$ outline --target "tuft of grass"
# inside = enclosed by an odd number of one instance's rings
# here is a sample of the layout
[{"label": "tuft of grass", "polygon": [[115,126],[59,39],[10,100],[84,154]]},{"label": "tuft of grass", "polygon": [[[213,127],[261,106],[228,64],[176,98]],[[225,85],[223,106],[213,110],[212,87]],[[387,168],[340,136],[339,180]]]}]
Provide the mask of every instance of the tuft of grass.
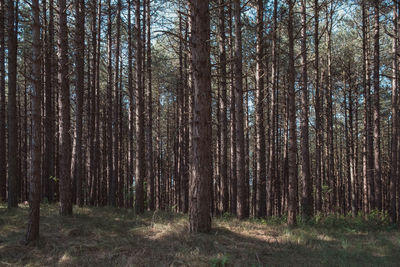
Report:
[{"label": "tuft of grass", "polygon": [[74,214],[70,217],[61,217],[58,212],[59,205],[46,203],[41,205],[41,236],[37,246],[26,246],[21,244],[26,228],[28,205],[20,205],[19,209],[8,211],[5,204],[0,204],[0,266],[141,266],[303,266],[335,265],[340,266],[396,266],[400,260],[400,233],[389,223],[385,214],[373,213],[365,218],[361,216],[354,217],[333,215],[318,215],[307,221],[300,221],[298,227],[292,228],[285,225],[285,218],[239,220],[229,213],[213,219],[213,231],[208,234],[190,234],[188,230],[188,216],[167,211],[146,212],[139,216],[132,210],[109,207],[74,207]]}]

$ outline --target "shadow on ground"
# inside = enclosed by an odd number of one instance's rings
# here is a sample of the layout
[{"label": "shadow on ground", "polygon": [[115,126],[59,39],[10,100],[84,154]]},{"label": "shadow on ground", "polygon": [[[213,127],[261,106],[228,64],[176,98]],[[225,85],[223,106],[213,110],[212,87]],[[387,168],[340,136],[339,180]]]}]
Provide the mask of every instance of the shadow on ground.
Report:
[{"label": "shadow on ground", "polygon": [[400,235],[398,231],[352,232],[334,235],[321,229],[309,227],[305,229],[299,228],[291,229],[281,225],[271,225],[248,221],[241,222],[235,219],[215,219],[211,234],[188,234],[187,216],[165,212],[149,212],[139,217],[131,210],[109,208],[75,208],[75,214],[69,218],[59,217],[57,205],[44,205],[42,209],[41,230],[41,238],[37,246],[26,246],[20,243],[24,236],[27,207],[11,212],[0,206],[0,265],[21,266],[25,265],[36,266],[305,266],[397,266],[400,261]]}]

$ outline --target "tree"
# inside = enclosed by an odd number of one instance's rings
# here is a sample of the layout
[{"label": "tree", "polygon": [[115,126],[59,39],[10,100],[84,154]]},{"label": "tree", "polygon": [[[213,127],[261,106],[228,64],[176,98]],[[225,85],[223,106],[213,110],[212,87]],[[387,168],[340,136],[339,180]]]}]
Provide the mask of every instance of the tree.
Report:
[{"label": "tree", "polygon": [[375,195],[376,205],[377,209],[382,210],[382,198],[381,163],[381,153],[380,149],[381,144],[380,129],[380,71],[380,46],[379,42],[380,34],[380,23],[379,19],[380,11],[380,5],[379,1],[375,1],[374,4],[374,60],[373,73],[374,81],[373,79],[374,93],[374,110],[373,114],[374,138],[374,178],[376,183],[375,190]]},{"label": "tree", "polygon": [[209,190],[212,179],[212,157],[211,136],[212,132],[211,125],[211,77],[210,54],[210,45],[208,41],[210,37],[210,25],[209,0],[190,0],[189,3],[191,30],[191,52],[193,71],[194,97],[193,108],[192,157],[192,172],[189,183],[189,228],[191,232],[209,232],[211,229],[211,213],[210,192]]},{"label": "tree", "polygon": [[294,2],[291,0],[287,1],[289,10],[288,17],[288,44],[289,48],[288,81],[288,109],[289,131],[289,146],[288,157],[289,185],[288,216],[288,225],[296,225],[297,195],[296,197],[297,191],[296,189],[297,185],[297,170],[296,157],[297,153],[296,134],[296,116],[295,93],[295,78],[294,53],[293,15],[294,11]]},{"label": "tree", "polygon": [[17,35],[15,27],[15,3],[13,0],[9,0],[8,3],[8,54],[8,208],[14,208],[18,206],[17,175],[18,147],[18,143],[17,136],[18,138],[17,125],[17,49]]},{"label": "tree", "polygon": [[300,124],[301,132],[301,144],[302,174],[302,192],[301,201],[302,215],[305,217],[312,217],[313,211],[312,186],[310,168],[309,143],[309,126],[308,111],[309,107],[308,92],[307,60],[307,27],[306,4],[306,0],[302,0],[302,40],[301,44],[302,58],[302,64],[303,68],[302,73],[302,77],[301,116],[301,126]]},{"label": "tree", "polygon": [[32,96],[32,159],[31,157],[32,173],[29,189],[29,213],[27,231],[25,239],[27,243],[37,240],[39,236],[40,205],[41,185],[41,92],[42,88],[41,79],[41,61],[40,18],[39,0],[32,0],[32,17],[33,21],[32,30],[32,63],[33,61],[32,72],[33,85]]},{"label": "tree", "polygon": [[85,19],[85,8],[83,0],[75,0],[75,11],[76,13],[75,24],[76,22],[75,31],[76,59],[76,90],[77,100],[76,123],[76,129],[75,154],[76,152],[74,180],[76,183],[76,201],[77,205],[82,206],[83,204],[83,194],[82,181],[83,171],[82,138],[82,125],[83,107],[84,85],[84,63],[85,37],[84,33]]},{"label": "tree", "polygon": [[399,174],[398,169],[398,151],[399,137],[398,104],[399,106],[398,97],[398,42],[398,36],[399,32],[398,27],[398,3],[393,0],[393,21],[392,54],[392,126],[391,153],[390,186],[390,210],[391,220],[393,224],[397,221],[396,198],[396,189],[398,181]]},{"label": "tree", "polygon": [[241,10],[240,0],[234,0],[233,5],[234,3],[235,33],[235,47],[234,51],[235,55],[234,60],[235,99],[235,115],[236,123],[235,127],[236,137],[236,150],[237,158],[236,162],[237,174],[237,188],[238,192],[237,201],[237,214],[238,218],[243,219],[249,217],[246,180],[245,167],[245,152],[244,135],[243,92],[242,69],[242,40]]},{"label": "tree", "polygon": [[256,108],[256,119],[257,129],[256,133],[257,135],[256,139],[257,147],[257,176],[256,207],[256,212],[258,217],[264,217],[266,213],[266,185],[265,181],[266,173],[266,162],[265,155],[266,157],[265,140],[264,113],[264,70],[263,57],[264,52],[263,37],[264,23],[263,19],[264,15],[264,4],[262,0],[257,0],[257,34],[256,75],[256,99],[257,103]]},{"label": "tree", "polygon": [[220,4],[219,13],[219,60],[220,68],[219,66],[220,76],[220,83],[219,85],[221,94],[220,109],[220,118],[221,130],[220,135],[221,145],[220,149],[221,153],[220,158],[220,168],[221,190],[221,212],[225,213],[229,211],[229,199],[228,176],[227,164],[228,160],[228,145],[227,112],[227,76],[226,65],[227,61],[226,56],[226,45],[225,22],[225,0],[219,0],[219,6]]},{"label": "tree", "polygon": [[135,185],[136,191],[136,212],[140,214],[144,212],[144,181],[146,172],[145,165],[145,154],[144,115],[144,90],[142,80],[142,45],[140,21],[140,0],[136,0],[136,8],[135,12],[136,20],[135,26],[136,38],[136,101],[137,105],[136,120],[136,177]]},{"label": "tree", "polygon": [[322,159],[322,152],[321,148],[323,145],[323,137],[321,105],[322,98],[320,86],[319,53],[319,38],[320,40],[319,31],[319,4],[318,0],[314,0],[314,18],[315,22],[314,35],[315,57],[315,109],[316,131],[316,150],[315,154],[316,170],[316,200],[315,198],[316,206],[316,210],[321,212],[322,208],[322,176],[323,174],[321,161]]},{"label": "tree", "polygon": [[[49,20],[46,26],[47,30],[45,34],[45,58],[44,62],[45,74],[45,98],[44,102],[45,108],[44,129],[44,136],[45,143],[43,165],[43,171],[44,193],[49,201],[53,201],[54,193],[54,183],[55,171],[54,164],[55,166],[54,153],[54,137],[55,133],[54,128],[55,123],[54,114],[53,99],[54,87],[53,89],[54,81],[54,74],[55,72],[53,68],[55,64],[54,55],[54,6],[53,0],[49,0]],[[46,14],[44,14],[44,18],[46,18]]]},{"label": "tree", "polygon": [[60,133],[59,148],[60,182],[60,214],[63,216],[68,216],[72,215],[71,176],[71,147],[70,124],[70,98],[69,77],[68,44],[67,19],[67,11],[66,0],[58,0],[58,22],[59,26],[58,33],[58,77],[59,97],[58,101],[59,109],[59,129]]},{"label": "tree", "polygon": [[2,201],[6,201],[6,178],[7,174],[6,163],[6,113],[5,78],[5,18],[5,0],[0,0],[0,198]]}]

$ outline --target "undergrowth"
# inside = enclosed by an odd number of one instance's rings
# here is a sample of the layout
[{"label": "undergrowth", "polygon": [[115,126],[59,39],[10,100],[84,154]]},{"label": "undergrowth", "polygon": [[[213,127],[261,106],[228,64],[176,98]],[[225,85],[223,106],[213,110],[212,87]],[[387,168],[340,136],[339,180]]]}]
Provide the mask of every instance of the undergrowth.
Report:
[{"label": "undergrowth", "polygon": [[139,217],[133,210],[108,207],[74,207],[74,215],[70,217],[60,217],[57,204],[42,204],[41,209],[41,231],[39,243],[35,246],[26,246],[21,243],[26,229],[27,205],[20,205],[20,208],[8,211],[5,204],[0,204],[0,266],[163,266],[319,266],[323,265],[336,266],[397,266],[400,261],[400,234],[396,227],[390,224],[387,215],[375,211],[365,217],[360,214],[354,218],[350,215],[325,215],[319,214],[307,220],[299,219],[297,227],[287,227],[285,217],[273,217],[266,219],[257,219],[239,220],[229,213],[213,218],[213,231],[209,234],[189,234],[188,229],[188,216],[167,211],[147,212]]}]

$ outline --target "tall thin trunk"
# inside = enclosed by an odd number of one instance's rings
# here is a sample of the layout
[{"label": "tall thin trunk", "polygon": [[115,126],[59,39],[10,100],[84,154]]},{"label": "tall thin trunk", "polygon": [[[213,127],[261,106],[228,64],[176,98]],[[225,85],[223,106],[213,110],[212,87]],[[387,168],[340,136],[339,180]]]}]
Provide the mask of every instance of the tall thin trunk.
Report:
[{"label": "tall thin trunk", "polygon": [[41,61],[40,18],[39,0],[32,0],[32,17],[33,21],[32,30],[32,76],[33,80],[32,101],[32,157],[31,159],[32,173],[29,190],[29,213],[27,230],[25,239],[27,243],[37,240],[39,236],[40,205],[41,179],[41,97],[41,91],[42,87],[41,80]]},{"label": "tall thin trunk", "polygon": [[230,67],[230,76],[231,80],[230,91],[230,105],[231,137],[230,141],[231,145],[231,168],[230,191],[230,211],[233,215],[237,213],[237,163],[236,140],[236,109],[235,105],[236,101],[236,96],[234,84],[234,68],[233,43],[233,35],[232,31],[233,27],[232,10],[232,0],[229,0],[228,9],[228,19],[229,38],[229,46],[231,66]]},{"label": "tall thin trunk", "polygon": [[322,110],[321,102],[322,98],[320,86],[319,54],[319,4],[318,0],[314,0],[314,14],[315,26],[314,35],[315,57],[315,109],[316,131],[316,154],[315,158],[316,162],[316,200],[315,207],[317,211],[322,212],[322,165],[321,166],[322,154],[321,148],[323,145],[323,138],[322,119],[321,108]]},{"label": "tall thin trunk", "polygon": [[7,174],[6,169],[6,162],[7,158],[6,151],[6,106],[5,83],[5,22],[5,13],[6,9],[5,4],[5,0],[0,0],[0,200],[6,202],[6,178]]},{"label": "tall thin trunk", "polygon": [[83,108],[84,86],[84,57],[85,41],[84,34],[85,12],[84,0],[75,0],[75,10],[76,14],[75,23],[76,23],[75,28],[76,62],[76,93],[77,97],[76,118],[76,139],[75,143],[76,147],[75,150],[76,154],[74,180],[76,183],[76,201],[77,205],[82,206],[83,204],[83,194],[82,179],[84,174],[83,171],[82,139],[82,132],[83,128],[82,124]]},{"label": "tall thin trunk", "polygon": [[136,21],[135,25],[136,39],[137,44],[136,49],[136,102],[138,108],[136,114],[136,179],[135,183],[136,193],[136,212],[140,214],[144,212],[144,181],[146,173],[145,170],[145,151],[144,112],[144,90],[142,80],[142,45],[140,21],[140,0],[136,0],[136,9],[135,11]]},{"label": "tall thin trunk", "polygon": [[398,146],[399,138],[398,105],[398,40],[398,3],[395,1],[393,1],[393,34],[394,34],[392,42],[392,128],[391,151],[391,158],[390,181],[390,211],[391,219],[392,223],[396,222],[397,218],[396,201],[396,189],[398,181]]},{"label": "tall thin trunk", "polygon": [[294,3],[292,0],[288,0],[289,11],[288,24],[289,53],[288,76],[288,110],[289,132],[289,144],[288,155],[289,187],[288,216],[288,225],[296,225],[297,195],[296,197],[297,179],[297,170],[296,157],[297,153],[296,134],[296,115],[295,92],[295,77],[294,54],[294,36],[293,32],[294,30],[293,26],[294,8]]},{"label": "tall thin trunk", "polygon": [[107,28],[107,44],[108,60],[107,71],[108,75],[107,88],[107,148],[107,163],[108,185],[108,203],[113,206],[115,206],[116,201],[114,182],[115,177],[114,175],[113,152],[113,127],[114,123],[113,118],[113,84],[112,61],[112,27],[111,0],[108,0],[107,3],[108,10],[107,11],[108,15]]},{"label": "tall thin trunk", "polygon": [[[268,179],[266,187],[267,200],[266,209],[267,209],[266,214],[268,216],[272,216],[272,207],[274,202],[272,195],[272,184],[275,189],[275,194],[278,193],[278,189],[277,189],[279,181],[278,182],[276,163],[277,154],[276,147],[278,112],[277,111],[278,106],[277,103],[278,102],[277,95],[277,75],[278,71],[277,46],[277,29],[278,31],[277,19],[278,13],[277,15],[278,4],[277,0],[274,0],[273,16],[272,41],[272,49],[271,59],[272,63],[271,76],[271,99],[270,120],[271,118],[270,128],[271,136],[269,148],[269,158]],[[278,197],[278,194],[274,197],[277,198],[277,202],[280,203],[280,199]]]},{"label": "tall thin trunk", "polygon": [[380,34],[380,27],[379,16],[380,12],[379,1],[375,1],[374,8],[374,61],[374,78],[373,82],[374,90],[374,110],[373,114],[374,138],[374,176],[376,184],[375,189],[375,195],[376,207],[378,210],[382,210],[382,194],[381,159],[380,142],[381,144],[380,131],[380,68],[380,46],[379,42]]},{"label": "tall thin trunk", "polygon": [[235,130],[236,134],[237,176],[237,188],[238,192],[237,199],[237,214],[238,218],[243,219],[248,217],[248,207],[247,202],[245,164],[245,154],[244,131],[243,95],[242,66],[242,40],[241,7],[240,0],[234,0],[234,15],[235,37],[234,60],[235,96],[235,113],[236,125]]},{"label": "tall thin trunk", "polygon": [[148,140],[147,157],[148,166],[147,170],[148,186],[148,192],[147,196],[148,202],[148,208],[153,211],[155,207],[154,194],[154,187],[155,181],[154,177],[153,156],[153,107],[152,84],[152,67],[151,44],[151,21],[150,4],[150,0],[146,0],[147,8],[147,14],[146,18],[147,22],[147,77],[148,81],[147,85],[148,101],[148,113],[147,136]]},{"label": "tall thin trunk", "polygon": [[67,18],[67,11],[66,0],[58,0],[58,13],[59,19],[58,42],[58,75],[59,97],[59,114],[60,142],[59,146],[60,176],[60,200],[61,204],[60,209],[60,214],[64,216],[72,215],[71,180],[71,150],[70,121],[70,97],[69,78],[68,45]]},{"label": "tall thin trunk", "polygon": [[17,88],[16,80],[17,76],[17,35],[15,27],[15,0],[8,0],[8,28],[7,26],[8,33],[8,208],[13,208],[18,206],[17,170],[18,150],[18,143],[17,136],[18,138],[17,125],[17,100],[16,96]]},{"label": "tall thin trunk", "polygon": [[306,0],[302,0],[302,41],[301,45],[302,65],[303,66],[302,73],[302,84],[301,107],[301,126],[300,124],[301,132],[301,152],[302,166],[301,170],[302,180],[302,186],[301,205],[302,215],[305,217],[311,217],[313,213],[312,185],[311,180],[310,168],[309,149],[309,140],[308,111],[309,107],[308,90],[307,63],[307,28],[306,5]]},{"label": "tall thin trunk", "polygon": [[49,0],[49,21],[47,27],[47,35],[48,33],[47,41],[45,45],[46,48],[45,53],[45,113],[44,125],[45,145],[44,151],[43,174],[43,179],[45,187],[45,193],[49,202],[53,201],[54,193],[54,178],[55,174],[54,161],[54,129],[55,123],[53,103],[54,71],[53,67],[55,62],[54,61],[54,15],[53,0]]},{"label": "tall thin trunk", "polygon": [[258,176],[256,195],[256,215],[259,217],[264,217],[266,213],[266,151],[264,119],[264,66],[263,62],[264,50],[263,40],[264,20],[263,21],[264,13],[264,4],[262,0],[257,0],[257,28],[256,61],[256,123],[257,127],[256,136],[257,152],[256,150],[257,160],[257,178]]}]

